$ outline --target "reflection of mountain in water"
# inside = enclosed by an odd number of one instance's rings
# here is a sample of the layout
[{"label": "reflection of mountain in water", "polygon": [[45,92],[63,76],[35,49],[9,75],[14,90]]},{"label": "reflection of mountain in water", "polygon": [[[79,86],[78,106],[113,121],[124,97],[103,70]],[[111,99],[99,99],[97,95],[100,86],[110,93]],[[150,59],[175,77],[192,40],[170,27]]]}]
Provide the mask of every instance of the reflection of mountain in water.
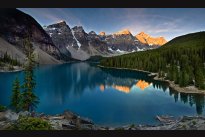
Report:
[{"label": "reflection of mountain in water", "polygon": [[[103,71],[110,74],[113,77],[117,79],[122,79],[120,80],[126,82],[126,84],[117,84],[120,85],[127,85],[132,86],[130,85],[136,84],[137,80],[137,79],[142,80],[138,82],[140,82],[137,87],[140,87],[138,88],[142,89],[144,88],[142,87],[147,85],[147,86],[152,83],[153,87],[157,89],[161,89],[165,92],[166,91],[168,87],[168,83],[166,82],[158,81],[153,79],[153,77],[148,76],[148,73],[144,72],[140,72],[132,70],[115,69],[100,68],[103,70],[101,71]],[[128,84],[128,80],[127,82],[126,79],[131,79],[135,82],[133,84],[133,82]],[[146,85],[142,85],[143,84],[144,84]]]},{"label": "reflection of mountain in water", "polygon": [[[154,80],[153,77],[149,77],[146,72],[141,72],[126,70],[113,69],[109,69],[103,68],[102,70],[107,73],[108,73],[119,80],[115,83],[118,83],[119,81],[128,82],[126,79],[128,77],[134,81],[134,79],[140,79],[136,84],[136,86],[143,90],[151,85],[156,89],[161,89],[165,92],[166,91],[168,87],[168,83],[166,82]],[[175,102],[180,101],[186,104],[189,103],[190,107],[191,106],[195,105],[197,114],[201,115],[202,114],[205,103],[205,99],[204,95],[188,94],[184,93],[180,93],[170,88],[169,89],[169,93],[171,97],[173,95]],[[122,86],[122,84],[118,84],[118,90],[120,91],[124,91],[125,93],[129,93],[132,86],[127,83],[127,85],[125,84],[123,84],[127,86]],[[99,89],[103,89],[102,87]]]},{"label": "reflection of mountain in water", "polygon": [[131,88],[127,86],[117,85],[111,85],[113,86],[109,85],[104,85],[102,84],[99,86],[101,91],[103,92],[104,90],[109,88],[113,88],[121,92],[128,93],[130,92]]},{"label": "reflection of mountain in water", "polygon": [[[100,90],[103,91],[107,88],[111,88],[111,87],[121,92],[128,93],[130,93],[132,87],[135,86],[136,86],[142,90],[143,90],[151,85],[151,84],[143,80],[138,80],[137,83],[134,84],[129,86],[129,82],[128,85],[105,85],[101,84],[100,86]],[[123,80],[123,84],[124,83],[126,82],[122,79],[120,80]],[[120,81],[116,82],[119,83],[119,82]]]},{"label": "reflection of mountain in water", "polygon": [[139,80],[136,84],[136,86],[140,88],[142,90],[143,90],[151,85],[151,84],[143,80]]},{"label": "reflection of mountain in water", "polygon": [[[108,88],[113,88],[117,90],[125,93],[129,93],[134,85],[140,88],[139,89],[143,90],[152,85],[155,89],[161,89],[165,92],[168,88],[168,83],[155,80],[151,77],[147,77],[147,73],[126,70],[108,69],[97,68],[95,64],[90,64],[83,62],[79,63],[76,63],[60,65],[49,66],[45,67],[40,67],[41,71],[36,70],[39,76],[43,75],[39,81],[38,77],[36,82],[41,81],[45,81],[46,85],[53,85],[52,90],[48,93],[53,96],[54,96],[56,100],[61,100],[62,104],[65,100],[69,100],[69,96],[72,91],[75,96],[81,96],[85,90],[92,91],[94,89],[99,87],[101,91],[103,91]],[[179,100],[183,102],[192,106],[196,104],[196,110],[198,114],[202,113],[204,106],[204,95],[196,95],[179,93],[169,89],[170,96],[174,95],[175,101]],[[49,87],[44,86],[44,82],[36,84],[41,87],[41,92],[45,91],[49,91]],[[46,78],[49,76],[49,79]]]},{"label": "reflection of mountain in water", "polygon": [[113,85],[113,89],[114,88],[120,91],[125,93],[129,93],[131,88],[127,86]]}]

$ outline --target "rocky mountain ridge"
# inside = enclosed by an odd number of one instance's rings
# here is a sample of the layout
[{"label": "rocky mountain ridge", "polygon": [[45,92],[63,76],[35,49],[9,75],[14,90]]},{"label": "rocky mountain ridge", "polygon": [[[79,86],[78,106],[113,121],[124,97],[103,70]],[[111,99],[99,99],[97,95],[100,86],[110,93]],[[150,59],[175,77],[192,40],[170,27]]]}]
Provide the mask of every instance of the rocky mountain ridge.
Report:
[{"label": "rocky mountain ridge", "polygon": [[[95,31],[91,31],[87,33],[82,26],[75,26],[72,28],[64,21],[57,22],[57,23],[42,27],[34,18],[29,15],[22,12],[17,9],[0,9],[0,57],[7,52],[11,57],[18,60],[23,63],[25,60],[25,56],[23,44],[23,40],[29,38],[33,44],[37,58],[38,64],[53,64],[71,61],[74,60],[86,60],[93,57],[97,56],[108,57],[115,56],[132,52],[141,51],[152,49],[159,47],[160,46],[155,44],[152,46],[144,42],[142,42],[132,35],[130,31],[126,29],[112,34],[106,34],[105,32],[101,32],[98,36]],[[163,42],[164,41],[160,39]]]},{"label": "rocky mountain ridge", "polygon": [[152,37],[149,35],[143,32],[141,32],[135,36],[141,43],[150,45],[151,46],[153,45],[157,45],[161,46],[165,44],[166,42],[167,44],[167,42],[164,37]]},{"label": "rocky mountain ridge", "polygon": [[51,25],[49,25],[44,28],[46,32],[50,35],[55,45],[58,47],[60,51],[66,55],[69,53],[72,53],[68,55],[75,59],[82,60],[86,60],[92,57],[93,56],[101,56],[106,57],[119,55],[128,53],[132,52],[141,51],[157,48],[162,45],[160,45],[156,42],[152,45],[145,42],[141,41],[134,36],[133,36],[131,32],[127,29],[122,30],[115,33],[106,35],[106,33],[104,32],[100,32],[98,36],[95,31],[91,31],[88,33],[85,32],[82,26],[76,26],[72,28],[71,29],[65,21],[61,21]]}]

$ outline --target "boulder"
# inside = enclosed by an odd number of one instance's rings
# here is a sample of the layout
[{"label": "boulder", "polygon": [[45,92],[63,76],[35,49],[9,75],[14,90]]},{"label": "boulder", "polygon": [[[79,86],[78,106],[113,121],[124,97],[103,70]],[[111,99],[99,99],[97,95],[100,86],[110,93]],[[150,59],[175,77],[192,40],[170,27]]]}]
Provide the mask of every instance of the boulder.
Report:
[{"label": "boulder", "polygon": [[22,111],[17,114],[20,116],[31,116],[31,113],[27,111]]},{"label": "boulder", "polygon": [[7,110],[5,113],[5,118],[10,121],[15,121],[19,118],[19,114],[16,113],[11,111],[12,110]]},{"label": "boulder", "polygon": [[69,111],[65,111],[63,115],[64,115],[65,119],[69,120],[73,119],[77,119],[77,115],[76,115],[73,113]]},{"label": "boulder", "polygon": [[0,112],[0,121],[6,120],[5,113],[6,112]]},{"label": "boulder", "polygon": [[7,121],[0,121],[0,130],[7,130],[10,126],[11,128],[12,123]]},{"label": "boulder", "polygon": [[62,127],[68,129],[76,129],[76,126],[68,123],[66,124],[62,124]]},{"label": "boulder", "polygon": [[83,124],[89,124],[93,125],[94,124],[91,120],[82,118],[80,118],[80,123]]}]

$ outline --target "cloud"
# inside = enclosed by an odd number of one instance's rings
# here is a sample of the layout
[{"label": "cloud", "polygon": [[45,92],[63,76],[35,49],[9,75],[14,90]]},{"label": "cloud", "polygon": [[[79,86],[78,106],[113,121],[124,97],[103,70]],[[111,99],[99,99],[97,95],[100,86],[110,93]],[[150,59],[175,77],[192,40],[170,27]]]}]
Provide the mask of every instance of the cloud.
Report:
[{"label": "cloud", "polygon": [[108,34],[116,32],[122,29],[129,29],[133,35],[135,35],[142,31],[151,35],[155,37],[159,36],[163,36],[167,39],[170,39],[178,35],[188,33],[186,32],[191,32],[205,28],[203,24],[205,20],[204,16],[199,13],[204,13],[205,9],[165,9],[160,9],[148,8],[150,9],[142,8],[114,8],[82,9],[77,9],[55,8],[32,8],[28,9],[19,9],[31,15],[42,25],[46,25],[54,23],[60,20],[65,20],[70,27],[76,26],[83,26],[86,32],[93,30],[97,32],[104,31]]},{"label": "cloud", "polygon": [[76,26],[83,26],[83,24],[81,20],[72,13],[69,11],[65,9],[56,9],[56,11],[58,14],[59,15],[65,19],[63,20],[66,20],[69,25]]},{"label": "cloud", "polygon": [[65,9],[53,8],[28,8],[30,9],[25,8],[21,8],[19,9],[31,15],[42,25],[47,25],[57,22],[61,20],[65,20],[68,24],[72,26],[76,25],[80,25],[83,26],[83,25],[80,19],[78,18],[70,12]]},{"label": "cloud", "polygon": [[[119,29],[129,29],[132,33],[134,35],[138,34],[139,32],[143,31],[146,33],[148,33],[153,36],[162,36],[162,34],[167,36],[169,32],[176,33],[176,32],[178,33],[183,31],[183,29],[186,25],[181,26],[182,22],[183,24],[184,18],[176,18],[165,16],[160,15],[151,13],[148,13],[146,9],[133,9],[131,10],[127,9],[124,13],[124,15],[120,17],[121,19],[121,28]],[[171,39],[169,36],[168,39]]]}]

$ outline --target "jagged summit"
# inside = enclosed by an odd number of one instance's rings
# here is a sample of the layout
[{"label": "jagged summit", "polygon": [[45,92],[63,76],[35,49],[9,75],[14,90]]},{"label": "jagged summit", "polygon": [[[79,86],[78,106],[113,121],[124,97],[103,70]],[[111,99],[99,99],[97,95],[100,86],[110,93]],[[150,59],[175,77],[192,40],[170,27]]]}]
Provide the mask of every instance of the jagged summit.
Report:
[{"label": "jagged summit", "polygon": [[94,31],[90,31],[89,34],[93,35],[97,35]]},{"label": "jagged summit", "polygon": [[56,23],[66,23],[66,21],[62,20],[61,20]]},{"label": "jagged summit", "polygon": [[141,31],[143,32],[141,32],[138,34],[137,35],[144,37],[150,37],[150,35],[145,33],[146,32]]},{"label": "jagged summit", "polygon": [[65,21],[61,20],[61,21],[55,23],[47,26],[47,28],[58,28],[66,26],[68,26]]},{"label": "jagged summit", "polygon": [[116,35],[130,35],[131,33],[128,29],[124,29],[115,33],[113,34]]},{"label": "jagged summit", "polygon": [[135,36],[141,43],[151,45],[160,45],[160,46],[165,44],[167,42],[164,37],[160,36],[161,37],[152,37],[149,35],[143,32],[141,32]]},{"label": "jagged summit", "polygon": [[75,26],[71,29],[77,32],[84,32],[84,30],[82,26]]},{"label": "jagged summit", "polygon": [[99,35],[101,36],[105,36],[107,34],[104,32],[100,32]]},{"label": "jagged summit", "polygon": [[[45,28],[46,31],[50,36],[55,44],[65,56],[71,57],[80,60],[85,60],[92,56],[98,55],[103,56],[111,55],[115,55],[138,51],[142,51],[159,47],[159,46],[158,42],[157,44],[152,42],[151,43],[146,39],[149,38],[153,38],[147,34],[143,32],[142,32],[138,34],[140,36],[139,40],[134,36],[131,33],[129,29],[122,29],[122,30],[115,33],[109,34],[105,34],[107,33],[102,31],[98,34],[95,33],[95,31],[90,31],[89,33],[85,32],[83,26],[74,26],[71,28],[67,25],[65,21],[60,21],[54,24],[48,26],[50,27]],[[162,38],[159,37],[160,41],[159,43],[163,43],[161,41]]]}]

